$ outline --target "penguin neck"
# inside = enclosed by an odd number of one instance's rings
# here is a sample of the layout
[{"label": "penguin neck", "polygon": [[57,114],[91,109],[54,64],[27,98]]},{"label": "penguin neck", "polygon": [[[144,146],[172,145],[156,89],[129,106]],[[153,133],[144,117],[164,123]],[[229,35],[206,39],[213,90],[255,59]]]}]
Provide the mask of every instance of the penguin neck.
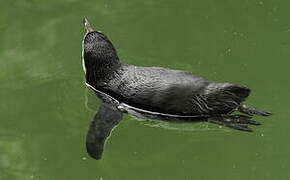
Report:
[{"label": "penguin neck", "polygon": [[121,61],[118,59],[116,59],[112,61],[96,61],[97,63],[88,67],[86,70],[86,82],[90,84],[91,85],[99,86],[110,79],[110,78],[122,65]]}]

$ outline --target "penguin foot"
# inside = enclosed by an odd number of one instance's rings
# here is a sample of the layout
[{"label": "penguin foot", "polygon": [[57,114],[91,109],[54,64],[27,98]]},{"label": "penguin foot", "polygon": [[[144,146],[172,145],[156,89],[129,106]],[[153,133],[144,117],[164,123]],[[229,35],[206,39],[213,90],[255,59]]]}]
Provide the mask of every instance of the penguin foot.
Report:
[{"label": "penguin foot", "polygon": [[256,115],[265,116],[269,116],[273,114],[270,112],[258,110],[254,108],[246,106],[247,105],[240,105],[237,110],[242,113],[249,115]]},{"label": "penguin foot", "polygon": [[224,126],[234,129],[244,131],[252,132],[253,130],[248,126],[253,125],[260,125],[262,124],[250,118],[252,118],[251,116],[241,115],[219,115],[221,116],[210,117],[206,120],[209,122]]}]

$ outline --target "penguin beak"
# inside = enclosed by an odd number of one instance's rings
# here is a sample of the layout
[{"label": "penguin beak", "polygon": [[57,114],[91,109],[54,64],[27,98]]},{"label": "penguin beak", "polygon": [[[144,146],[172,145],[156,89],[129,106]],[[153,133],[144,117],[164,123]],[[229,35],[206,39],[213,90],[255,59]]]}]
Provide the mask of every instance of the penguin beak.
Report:
[{"label": "penguin beak", "polygon": [[93,32],[94,31],[89,22],[86,18],[83,19],[83,23],[84,29],[86,34],[90,32]]}]

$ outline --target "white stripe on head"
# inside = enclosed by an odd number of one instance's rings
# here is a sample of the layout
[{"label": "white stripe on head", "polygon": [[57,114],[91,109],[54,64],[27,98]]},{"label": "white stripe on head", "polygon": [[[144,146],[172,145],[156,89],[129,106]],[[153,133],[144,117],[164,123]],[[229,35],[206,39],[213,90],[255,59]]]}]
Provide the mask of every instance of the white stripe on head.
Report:
[{"label": "white stripe on head", "polygon": [[86,74],[86,70],[84,58],[84,42],[86,35],[87,37],[88,32],[85,33],[87,34],[85,34],[83,39],[82,42],[82,52],[81,57],[82,61],[82,65],[84,73]]}]

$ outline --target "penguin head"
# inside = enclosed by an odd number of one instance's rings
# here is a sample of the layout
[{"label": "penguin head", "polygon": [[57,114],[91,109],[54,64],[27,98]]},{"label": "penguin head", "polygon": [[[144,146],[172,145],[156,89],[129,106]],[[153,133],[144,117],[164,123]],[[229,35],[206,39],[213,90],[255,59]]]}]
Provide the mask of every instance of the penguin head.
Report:
[{"label": "penguin head", "polygon": [[84,26],[85,33],[82,44],[82,63],[85,74],[90,69],[94,70],[95,71],[99,69],[104,67],[109,68],[110,66],[115,64],[119,62],[119,61],[116,50],[111,42],[106,36],[106,35],[102,33],[99,31],[94,31],[87,19],[85,18],[83,22]]}]

